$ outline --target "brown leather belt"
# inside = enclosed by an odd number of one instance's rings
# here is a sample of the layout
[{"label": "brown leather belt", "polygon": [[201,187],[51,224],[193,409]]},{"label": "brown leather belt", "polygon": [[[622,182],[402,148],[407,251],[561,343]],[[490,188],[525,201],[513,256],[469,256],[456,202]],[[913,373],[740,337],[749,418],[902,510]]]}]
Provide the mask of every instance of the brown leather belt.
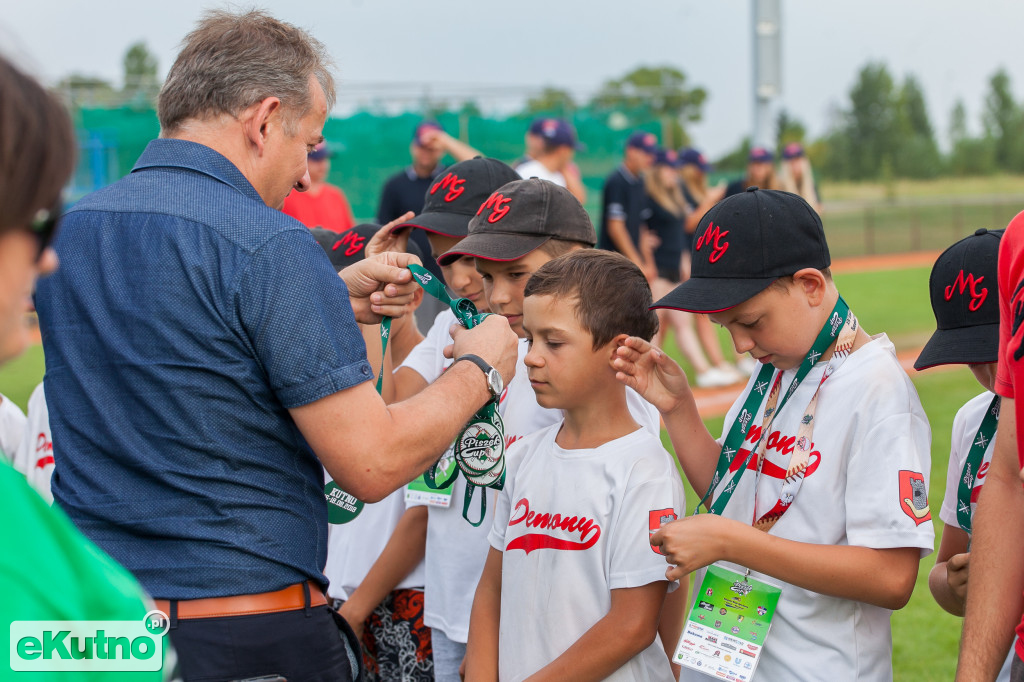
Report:
[{"label": "brown leather belt", "polygon": [[[275,592],[177,601],[177,619],[194,619],[282,612],[303,609],[306,605],[304,583],[298,583]],[[318,583],[309,580],[309,606],[316,607],[327,605],[327,600]],[[171,616],[171,604],[169,600],[155,599],[156,608]]]}]

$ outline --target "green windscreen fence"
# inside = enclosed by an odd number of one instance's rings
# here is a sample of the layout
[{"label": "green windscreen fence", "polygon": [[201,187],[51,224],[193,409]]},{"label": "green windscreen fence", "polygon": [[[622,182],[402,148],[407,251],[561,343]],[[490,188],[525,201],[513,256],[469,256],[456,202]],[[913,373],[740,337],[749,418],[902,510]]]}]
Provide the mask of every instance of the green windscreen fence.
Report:
[{"label": "green windscreen fence", "polygon": [[[368,113],[357,113],[349,117],[328,119],[323,133],[334,151],[329,181],[341,187],[348,196],[357,219],[375,219],[381,189],[387,178],[410,164],[409,147],[416,126],[424,117],[413,113],[391,116]],[[159,136],[159,127],[154,110],[117,109],[82,109],[75,112],[81,148],[80,158],[72,192],[73,199],[110,183],[129,172],[149,141]],[[578,153],[576,159],[588,190],[587,209],[595,219],[599,219],[600,191],[605,177],[620,161],[625,140],[633,130],[641,129],[657,133],[662,128],[654,117],[638,125],[616,129],[609,127],[608,117],[581,111],[570,117],[585,148]],[[435,118],[449,134],[469,144],[485,155],[511,163],[524,153],[524,135],[532,118],[526,117],[492,118],[453,114],[440,114]]]}]

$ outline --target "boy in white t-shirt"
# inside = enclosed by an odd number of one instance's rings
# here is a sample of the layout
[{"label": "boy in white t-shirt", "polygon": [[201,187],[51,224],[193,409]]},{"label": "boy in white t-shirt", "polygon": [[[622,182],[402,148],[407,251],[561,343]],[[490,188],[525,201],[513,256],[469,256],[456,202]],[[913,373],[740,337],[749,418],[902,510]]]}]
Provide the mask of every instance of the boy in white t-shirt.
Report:
[{"label": "boy in white t-shirt", "polygon": [[[983,228],[950,246],[935,262],[930,277],[930,297],[937,328],[915,363],[915,369],[921,370],[940,365],[965,363],[985,390],[958,410],[953,423],[945,493],[939,515],[944,527],[935,565],[929,575],[929,587],[937,603],[946,611],[957,616],[964,616],[970,561],[970,547],[974,510],[992,458],[994,438],[1000,410],[1000,399],[994,392],[999,343],[999,307],[996,282],[998,278],[997,260],[1003,229],[990,231]],[[1012,649],[997,677],[998,682],[1009,682],[1014,654]]]},{"label": "boy in white t-shirt", "polygon": [[682,512],[683,492],[671,458],[655,434],[637,424],[627,406],[626,393],[609,364],[619,341],[629,335],[650,339],[657,329],[657,317],[649,311],[650,290],[642,272],[621,255],[586,249],[562,256],[538,268],[525,288],[524,325],[531,347],[524,361],[539,405],[562,410],[565,419],[517,442],[490,534],[491,549],[475,597],[466,667],[468,680],[491,680],[673,680],[673,673],[658,636],[658,622],[668,586],[662,557],[649,544],[650,534]]},{"label": "boy in white t-shirt", "polygon": [[[426,520],[426,510],[406,503],[403,492],[398,491],[373,504],[357,503],[343,507],[329,502],[329,529],[327,559],[324,571],[330,582],[327,593],[333,607],[343,616],[361,642],[366,681],[423,682],[433,679],[429,629],[422,622],[422,590],[423,584],[422,541]],[[337,271],[363,259],[368,248],[382,227],[367,222],[340,233],[315,227],[310,230]],[[421,337],[412,314],[393,321],[387,354],[402,359]],[[382,361],[380,325],[360,325],[371,366],[381,367]],[[415,245],[407,245],[411,252],[419,254]],[[417,534],[420,538],[418,555],[415,548]],[[386,361],[384,372],[391,372]],[[334,483],[327,479],[328,488]]]},{"label": "boy in white t-shirt", "polygon": [[[725,418],[723,438],[716,441],[702,424],[684,374],[665,354],[639,338],[626,340],[613,363],[621,380],[636,388],[659,408],[686,476],[711,511],[670,523],[651,538],[672,565],[667,576],[677,577],[721,561],[740,578],[746,573],[781,585],[781,594],[754,678],[764,680],[883,680],[892,678],[890,611],[904,606],[911,596],[921,557],[932,551],[934,540],[926,489],[929,472],[930,429],[918,397],[884,333],[870,338],[844,304],[829,273],[830,258],[820,218],[801,197],[788,193],[754,188],[718,203],[700,220],[692,253],[692,276],[654,306],[709,314],[712,320],[728,329],[738,352],[749,353],[762,364]],[[697,671],[684,667],[682,680],[704,680]]]},{"label": "boy in white t-shirt", "polygon": [[53,501],[50,483],[54,468],[53,444],[43,383],[40,381],[30,396],[23,428],[23,436],[13,458],[13,467],[21,472],[32,486],[50,505]]},{"label": "boy in white t-shirt", "polygon": [[[592,246],[596,237],[591,221],[577,200],[566,189],[538,180],[514,180],[478,202],[467,227],[469,234],[437,259],[442,268],[455,267],[475,258],[478,271],[492,248],[500,251],[514,241],[507,264],[515,271],[501,282],[514,282],[517,291],[507,294],[503,285],[493,286],[494,278],[484,273],[484,292],[489,310],[499,314],[508,314],[510,294],[521,308],[522,289],[531,273],[542,264],[567,251]],[[452,488],[452,502],[448,508],[430,507],[427,543],[426,618],[434,633],[435,675],[440,682],[458,681],[458,665],[465,652],[474,590],[483,568],[489,546],[487,535],[494,513],[496,491],[477,490],[488,495],[485,515],[480,518],[473,514],[474,527],[464,516],[462,501],[466,483],[460,475]],[[530,386],[525,365],[526,344],[522,339],[516,374],[502,395],[498,406],[504,422],[506,445],[562,419],[560,411],[540,406]],[[657,433],[659,426],[656,410],[630,390],[630,405],[639,423]],[[429,379],[430,360],[418,362],[419,348],[396,374],[418,366],[424,380]],[[435,231],[441,227],[435,222],[423,227],[422,220],[414,219],[409,224]],[[440,352],[449,341],[441,339],[434,348],[433,358],[441,359]],[[491,231],[497,221],[491,219],[495,207],[502,219],[499,232]],[[529,264],[517,260],[526,251]],[[521,323],[512,327],[523,338]],[[496,310],[495,301],[503,307]],[[431,234],[432,244],[438,239]]]},{"label": "boy in white t-shirt", "polygon": [[[458,668],[463,658],[473,587],[482,567],[487,523],[475,528],[462,515],[466,484],[460,475],[446,494],[428,495],[428,505],[418,507],[425,520],[425,528],[417,535],[415,545],[403,547],[404,552],[423,557],[423,621],[431,631],[434,680],[441,682],[459,682]],[[458,244],[467,235],[469,222],[481,204],[495,189],[519,177],[508,165],[494,159],[476,158],[455,164],[436,177],[426,193],[424,210],[392,229],[397,236],[409,228],[422,230],[426,235],[435,258]],[[425,337],[396,368],[392,376],[395,400],[403,400],[417,393],[439,377],[453,361],[442,353],[452,342],[449,329],[459,321],[447,306],[436,318]],[[468,298],[481,313],[489,311],[481,280],[471,256],[440,265],[447,289],[456,298]],[[489,495],[488,518],[493,514],[493,491],[481,488],[474,495]],[[499,410],[506,415],[509,390],[500,397]],[[405,495],[404,489],[395,495]]]}]

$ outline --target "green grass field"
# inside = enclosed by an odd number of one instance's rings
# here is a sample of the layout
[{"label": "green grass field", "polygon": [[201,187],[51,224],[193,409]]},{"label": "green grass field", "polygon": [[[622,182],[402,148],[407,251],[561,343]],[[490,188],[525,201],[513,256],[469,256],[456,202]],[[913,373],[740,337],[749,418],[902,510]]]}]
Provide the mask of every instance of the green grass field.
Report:
[{"label": "green grass field", "polygon": [[[927,288],[929,267],[901,270],[836,275],[838,286],[868,332],[886,331],[899,350],[918,348],[927,340],[933,326]],[[893,624],[895,679],[904,682],[925,682],[951,679],[955,668],[960,620],[943,612],[933,601],[927,588],[926,577],[934,561],[934,555],[922,561],[917,588],[908,606],[894,615]],[[930,494],[933,518],[937,521],[942,498],[950,444],[950,432],[953,415],[962,404],[981,390],[967,368],[912,375],[932,426],[933,437]],[[0,369],[0,391],[24,408],[31,392],[43,374],[43,359],[40,347],[34,347],[21,357]],[[707,420],[709,429],[716,435],[721,433],[722,421],[720,417]],[[697,498],[688,488],[688,504],[692,507]]]}]

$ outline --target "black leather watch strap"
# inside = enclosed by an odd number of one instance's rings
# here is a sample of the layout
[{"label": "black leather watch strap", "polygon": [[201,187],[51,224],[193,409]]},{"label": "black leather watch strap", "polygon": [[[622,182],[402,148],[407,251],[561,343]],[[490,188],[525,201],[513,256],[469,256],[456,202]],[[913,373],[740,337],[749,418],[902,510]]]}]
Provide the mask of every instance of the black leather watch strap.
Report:
[{"label": "black leather watch strap", "polygon": [[474,354],[465,354],[454,359],[453,364],[460,361],[465,360],[469,361],[476,365],[484,372],[485,376],[489,373],[492,368],[488,363],[478,356]]}]

